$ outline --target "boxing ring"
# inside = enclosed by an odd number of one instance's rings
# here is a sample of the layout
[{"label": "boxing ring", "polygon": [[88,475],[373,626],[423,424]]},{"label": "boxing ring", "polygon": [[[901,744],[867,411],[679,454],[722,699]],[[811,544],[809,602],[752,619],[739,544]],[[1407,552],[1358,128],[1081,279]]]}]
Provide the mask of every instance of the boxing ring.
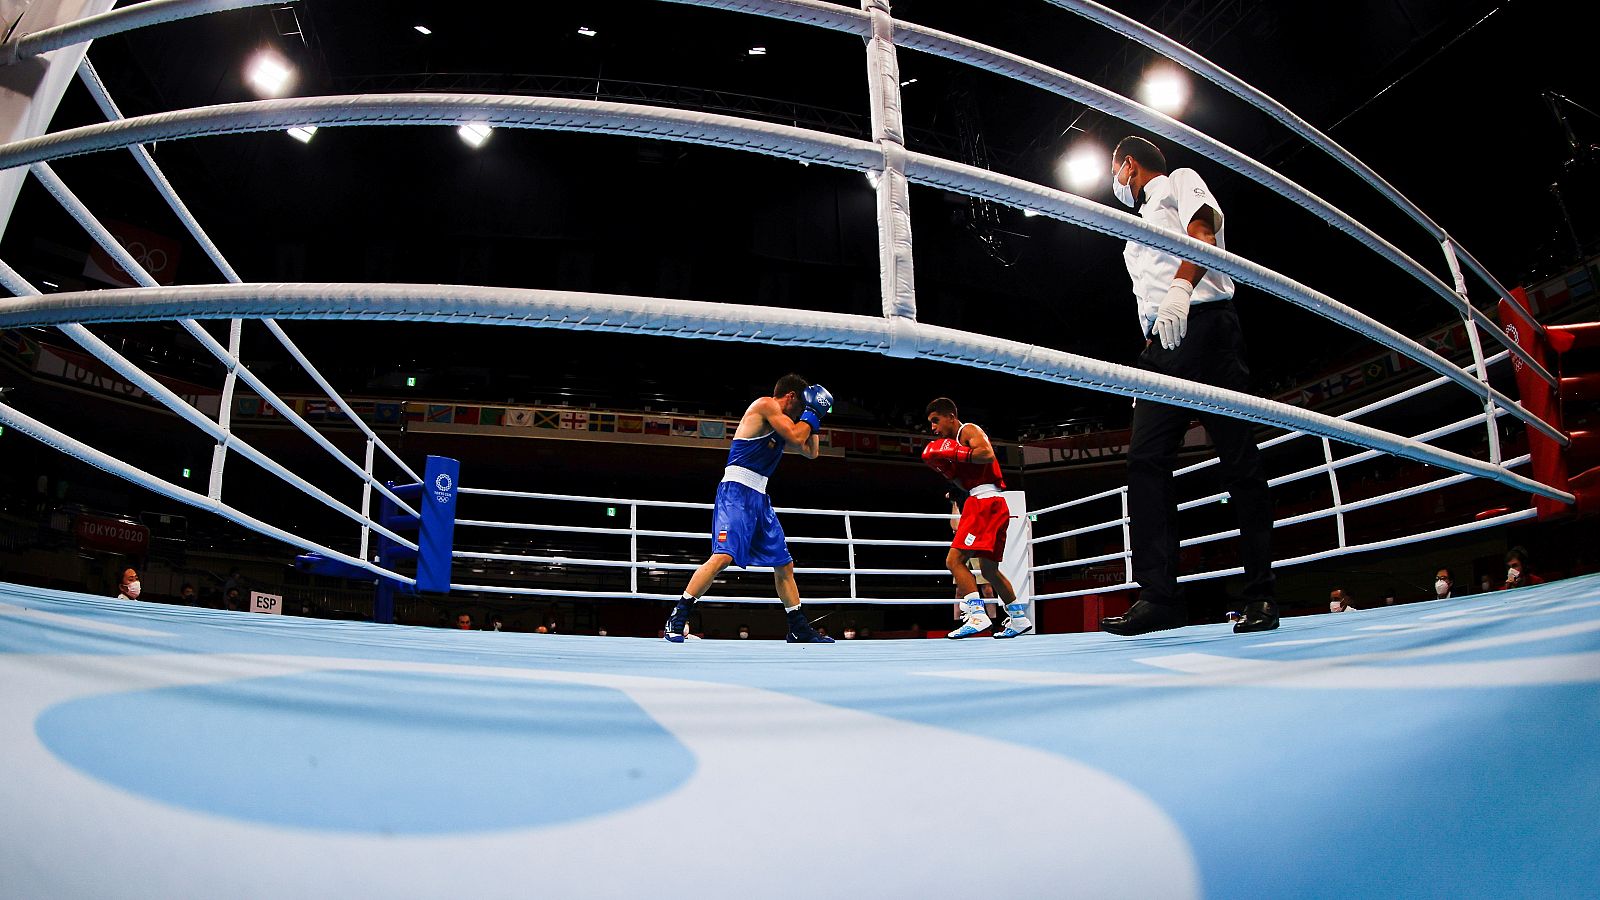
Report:
[{"label": "boxing ring", "polygon": [[[799,896],[820,876],[872,895],[939,896],[1002,892],[1116,896],[1448,893],[1576,895],[1598,867],[1594,825],[1600,579],[1589,578],[1479,598],[1285,622],[1277,632],[1239,637],[1210,625],[1119,643],[1100,635],[1038,636],[1025,641],[843,643],[828,647],[459,633],[138,606],[20,587],[0,587],[1,720],[7,818],[0,893],[17,896],[320,893],[526,895],[531,884],[564,895]],[[1555,377],[1471,302],[1467,273],[1500,299],[1511,293],[1416,206],[1310,125],[1209,62],[1095,3],[1054,0],[1214,80],[1350,168],[1439,242],[1449,282],[1316,194],[1250,157],[1141,104],[1031,60],[891,17],[887,3],[865,0],[859,10],[806,0],[673,0],[794,21],[865,38],[873,135],[869,141],[709,113],[599,101],[486,95],[381,94],[256,101],[125,118],[86,57],[77,72],[109,121],[0,144],[0,170],[27,170],[141,288],[44,294],[0,260],[0,328],[53,327],[216,443],[206,492],[186,489],[74,438],[65,427],[0,402],[0,423],[134,484],[283,543],[405,586],[417,579],[373,560],[373,537],[418,549],[374,512],[374,499],[418,513],[387,481],[422,477],[340,398],[281,322],[360,319],[588,330],[864,352],[962,365],[1228,415],[1283,430],[1266,445],[1320,441],[1323,462],[1276,475],[1273,485],[1326,477],[1333,503],[1276,523],[1334,522],[1333,546],[1277,561],[1284,567],[1534,519],[1533,505],[1404,537],[1365,542],[1346,534],[1345,515],[1476,479],[1563,504],[1572,494],[1518,472],[1530,459],[1501,453],[1503,423],[1560,446],[1568,436],[1489,383],[1490,367],[1515,363],[1551,385]],[[146,151],[150,142],[306,126],[453,125],[463,122],[704,144],[849,169],[875,176],[883,310],[876,318],[688,300],[465,285],[248,283],[228,263]],[[911,183],[989,200],[1164,249],[1341,324],[1433,373],[1433,379],[1337,417],[1087,357],[917,322],[909,208]],[[1388,262],[1462,317],[1474,355],[1466,368],[1291,276],[1072,194],[906,149],[896,49],[937,55],[1089,105],[1252,177]],[[839,519],[839,534],[801,536],[801,590],[808,603],[948,603],[947,572],[935,562],[944,512],[791,508],[784,515]],[[640,524],[640,509],[700,510],[707,504],[515,491],[472,483],[467,460],[463,497],[625,505],[628,525],[582,530],[626,541],[607,556],[455,549],[458,566],[500,562],[626,573],[615,589],[539,589],[453,576],[452,593],[582,597],[619,602],[668,598],[689,564],[654,546],[707,538],[704,531]],[[58,158],[126,148],[226,282],[159,287],[49,165]],[[90,324],[175,320],[227,369],[220,417],[205,416],[94,334]],[[245,326],[264,327],[367,439],[363,459],[342,452],[238,358]],[[1126,487],[1035,509],[1021,525],[1028,548],[1121,529],[1121,550],[1024,567],[1023,577],[1122,560],[1128,589]],[[351,523],[350,542],[333,548],[229,503],[223,489],[235,454]],[[350,483],[314,485],[232,431],[230,398],[241,382],[342,466]],[[253,3],[154,0],[11,41],[4,58],[28,60],[106,33]],[[1341,502],[1339,472],[1386,454],[1437,468],[1444,476],[1377,497]],[[1482,412],[1400,435],[1357,420],[1437,390],[1466,391]],[[539,535],[556,530],[548,522],[459,517],[457,527]],[[1487,459],[1447,449],[1445,440],[1481,428]],[[928,586],[924,597],[878,591],[886,579]],[[718,591],[717,602],[770,602],[769,595]],[[1186,547],[1229,540],[1235,531],[1187,536]],[[1226,501],[1215,493],[1186,500],[1185,509]],[[221,341],[200,320],[228,322]]]},{"label": "boxing ring", "polygon": [[1600,800],[1600,577],[1346,615],[1286,619],[1278,631],[1244,636],[1214,624],[1118,643],[1101,634],[1047,635],[1014,641],[691,642],[449,631],[224,613],[6,587],[0,597],[0,737],[3,889],[5,897],[240,896],[814,896],[819,885],[864,896],[1587,896],[1599,858],[1593,813]]}]

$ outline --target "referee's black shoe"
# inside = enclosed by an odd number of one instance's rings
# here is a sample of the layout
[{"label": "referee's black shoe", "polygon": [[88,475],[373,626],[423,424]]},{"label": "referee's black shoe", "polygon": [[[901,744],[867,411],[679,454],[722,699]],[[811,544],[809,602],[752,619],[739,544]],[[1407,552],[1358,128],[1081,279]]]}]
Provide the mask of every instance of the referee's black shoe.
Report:
[{"label": "referee's black shoe", "polygon": [[1234,633],[1240,633],[1268,631],[1276,629],[1279,624],[1279,617],[1275,604],[1270,601],[1258,601],[1247,604],[1243,617],[1234,624]]},{"label": "referee's black shoe", "polygon": [[1104,631],[1122,636],[1132,636],[1181,627],[1188,624],[1186,612],[1178,607],[1139,600],[1124,615],[1102,618],[1099,623]]}]

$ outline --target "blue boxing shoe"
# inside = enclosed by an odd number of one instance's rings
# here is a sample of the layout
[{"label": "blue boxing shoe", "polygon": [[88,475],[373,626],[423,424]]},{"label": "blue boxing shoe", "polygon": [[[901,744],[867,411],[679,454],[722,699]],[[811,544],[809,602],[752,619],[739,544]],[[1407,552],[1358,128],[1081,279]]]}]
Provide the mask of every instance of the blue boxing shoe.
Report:
[{"label": "blue boxing shoe", "polygon": [[667,641],[675,643],[684,643],[689,616],[695,601],[684,598],[678,601],[664,627],[664,636]]},{"label": "blue boxing shoe", "polygon": [[785,640],[790,643],[835,643],[834,639],[816,632],[812,625],[801,611],[799,605],[786,611],[786,617],[788,621],[788,632]]},{"label": "blue boxing shoe", "polygon": [[1006,605],[1007,618],[1002,622],[1002,628],[992,636],[997,639],[1009,639],[1033,632],[1034,626],[1030,619],[1026,616],[1026,603],[1015,603]]}]

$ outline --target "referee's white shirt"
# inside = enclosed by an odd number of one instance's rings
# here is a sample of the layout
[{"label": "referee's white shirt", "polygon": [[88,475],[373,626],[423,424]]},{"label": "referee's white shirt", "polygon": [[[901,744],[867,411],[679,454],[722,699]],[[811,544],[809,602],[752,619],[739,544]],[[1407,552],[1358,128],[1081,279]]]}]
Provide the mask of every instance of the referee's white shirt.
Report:
[{"label": "referee's white shirt", "polygon": [[[1217,215],[1213,223],[1217,247],[1226,248],[1223,211],[1197,172],[1188,168],[1179,168],[1168,174],[1152,178],[1144,187],[1145,202],[1138,211],[1142,218],[1158,227],[1186,235],[1188,224],[1202,207],[1209,206]],[[1129,240],[1125,245],[1124,257],[1136,301],[1142,334],[1149,335],[1160,305],[1167,295],[1182,260],[1166,252]],[[1232,278],[1209,268],[1192,294],[1191,305],[1226,300],[1233,297],[1235,289]]]}]

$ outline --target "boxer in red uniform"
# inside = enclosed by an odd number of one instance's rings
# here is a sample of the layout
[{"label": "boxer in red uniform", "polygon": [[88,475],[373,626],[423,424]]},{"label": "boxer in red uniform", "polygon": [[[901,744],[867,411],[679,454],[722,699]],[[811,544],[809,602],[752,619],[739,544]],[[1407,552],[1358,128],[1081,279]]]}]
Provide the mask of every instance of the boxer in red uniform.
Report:
[{"label": "boxer in red uniform", "polygon": [[961,422],[954,401],[940,396],[927,406],[927,420],[935,436],[921,455],[927,465],[968,493],[946,562],[963,597],[964,623],[946,636],[954,640],[975,635],[991,626],[974,578],[966,563],[976,556],[981,571],[1005,605],[1007,616],[995,638],[1013,638],[1034,630],[1024,603],[1018,602],[1012,585],[998,567],[1003,558],[1010,513],[1002,493],[1006,487],[992,446],[983,429],[972,423]]}]

